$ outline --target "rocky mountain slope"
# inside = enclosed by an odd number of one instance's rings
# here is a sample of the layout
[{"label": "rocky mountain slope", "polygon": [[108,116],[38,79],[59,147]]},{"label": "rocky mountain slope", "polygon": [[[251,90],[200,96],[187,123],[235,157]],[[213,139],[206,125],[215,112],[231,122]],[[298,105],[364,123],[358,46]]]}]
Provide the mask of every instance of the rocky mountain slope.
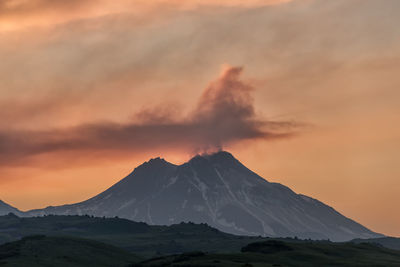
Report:
[{"label": "rocky mountain slope", "polygon": [[343,216],[332,208],[317,200],[304,195],[297,194],[287,187],[277,183],[270,183],[244,166],[229,153],[224,151],[204,156],[196,156],[186,163],[178,166],[159,158],[153,159],[136,168],[133,172],[110,188],[102,193],[88,200],[79,203],[30,211],[26,215],[31,216],[51,214],[64,215],[88,215],[112,217],[116,216],[150,224],[167,225],[178,223],[182,221],[191,221],[197,223],[206,223],[224,232],[242,235],[258,235],[276,237],[293,237],[317,239],[329,239],[335,241],[343,241],[358,238],[370,238],[382,236],[371,231],[350,219]]},{"label": "rocky mountain slope", "polygon": [[13,213],[17,215],[20,215],[21,213],[19,210],[6,203],[1,200],[0,201],[0,216],[5,215],[7,215],[9,213]]}]

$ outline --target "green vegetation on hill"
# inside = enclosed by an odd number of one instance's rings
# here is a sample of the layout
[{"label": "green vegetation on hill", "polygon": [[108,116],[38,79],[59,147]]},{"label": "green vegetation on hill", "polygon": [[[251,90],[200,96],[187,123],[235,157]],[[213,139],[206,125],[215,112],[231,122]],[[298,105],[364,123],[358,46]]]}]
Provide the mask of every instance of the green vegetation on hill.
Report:
[{"label": "green vegetation on hill", "polygon": [[11,214],[6,216],[0,216],[0,251],[0,266],[51,266],[209,266],[352,266],[400,266],[400,251],[388,249],[378,244],[350,242],[346,243],[336,243],[328,241],[316,241],[287,238],[274,239],[270,238],[235,236],[221,232],[205,224],[184,223],[168,226],[150,226],[144,223],[140,223],[118,218],[98,218],[87,216],[52,216],[21,218]]},{"label": "green vegetation on hill", "polygon": [[4,244],[0,246],[0,266],[27,266],[31,267],[54,266],[60,267],[75,266],[77,267],[82,266],[127,266],[139,261],[141,259],[119,248],[104,244],[96,241],[77,238],[65,237],[48,237],[40,235],[26,237],[18,241]]},{"label": "green vegetation on hill", "polygon": [[352,240],[352,242],[357,243],[371,243],[383,246],[384,247],[397,250],[400,250],[400,238],[390,237],[383,237],[381,238],[362,239],[356,239]]},{"label": "green vegetation on hill", "polygon": [[99,218],[87,216],[58,216],[28,217],[24,218],[13,215],[0,216],[0,243],[8,242],[17,240],[24,236],[35,235],[58,236],[72,236],[90,239],[102,242],[122,248],[130,252],[146,257],[151,257],[162,255],[175,254],[199,250],[207,252],[222,253],[239,252],[242,247],[252,242],[266,240],[262,238],[256,237],[243,237],[227,234],[219,231],[205,224],[184,223],[168,226],[150,226],[144,223],[139,223],[124,219],[114,218]]},{"label": "green vegetation on hill", "polygon": [[249,267],[266,266],[363,266],[400,266],[400,251],[391,250],[371,244],[340,243],[291,240],[292,241],[272,240],[252,243],[242,248],[242,253],[217,253],[189,252],[177,255],[164,256],[145,260],[139,258],[130,253],[118,248],[92,240],[73,237],[47,237],[43,235],[25,237],[20,240],[0,245],[0,266],[28,266],[32,267],[47,266],[69,267],[76,266],[130,266],[134,267],[159,266],[204,266],[226,267],[245,266]]},{"label": "green vegetation on hill", "polygon": [[322,242],[292,242],[276,240],[270,240],[268,241],[253,243],[246,246],[242,249],[242,253],[218,254],[209,254],[200,252],[162,257],[147,260],[133,266],[141,267],[150,266],[207,266],[225,267],[245,266],[249,267],[266,266],[299,266],[303,267],[312,266],[400,266],[400,251],[396,251],[380,247],[370,244],[366,244]]}]

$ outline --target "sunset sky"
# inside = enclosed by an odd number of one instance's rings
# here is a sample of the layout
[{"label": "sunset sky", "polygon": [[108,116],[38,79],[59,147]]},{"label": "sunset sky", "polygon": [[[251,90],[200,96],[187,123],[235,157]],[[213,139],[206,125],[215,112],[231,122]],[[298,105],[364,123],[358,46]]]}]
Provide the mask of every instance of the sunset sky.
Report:
[{"label": "sunset sky", "polygon": [[282,183],[295,191],[318,199],[374,231],[400,237],[400,0],[390,0],[118,0],[1,0],[0,5],[0,199],[22,210],[82,201],[104,190],[131,172],[134,167],[151,158],[160,156],[173,163],[183,163],[197,153],[210,152],[220,149],[228,150],[245,165],[269,181]]}]

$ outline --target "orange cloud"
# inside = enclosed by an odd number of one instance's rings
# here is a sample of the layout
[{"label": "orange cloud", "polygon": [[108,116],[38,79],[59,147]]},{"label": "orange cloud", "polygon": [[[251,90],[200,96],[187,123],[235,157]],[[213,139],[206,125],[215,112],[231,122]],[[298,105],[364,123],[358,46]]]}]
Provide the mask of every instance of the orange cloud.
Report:
[{"label": "orange cloud", "polygon": [[245,1],[237,0],[190,0],[186,1],[174,0],[121,0],[117,1],[109,0],[71,0],[67,1],[61,0],[4,0],[0,2],[0,31],[5,31],[16,30],[27,27],[38,26],[46,27],[61,23],[65,23],[70,21],[109,15],[119,13],[149,14],[155,10],[176,9],[182,9],[187,10],[207,6],[235,6],[248,7],[279,4],[292,1],[293,0],[249,0]]},{"label": "orange cloud", "polygon": [[251,95],[252,87],[238,79],[243,69],[236,67],[228,67],[216,81],[211,83],[204,92],[195,108],[188,116],[177,120],[169,114],[151,113],[140,113],[141,122],[136,122],[124,124],[112,123],[98,123],[86,124],[67,129],[38,131],[4,130],[0,131],[0,161],[4,164],[16,164],[29,158],[48,153],[57,153],[61,155],[71,151],[75,151],[76,156],[90,152],[110,150],[115,151],[133,151],[160,150],[174,147],[185,150],[198,151],[221,149],[225,145],[251,139],[270,139],[286,137],[291,135],[292,123],[268,121],[257,117],[254,109]]}]

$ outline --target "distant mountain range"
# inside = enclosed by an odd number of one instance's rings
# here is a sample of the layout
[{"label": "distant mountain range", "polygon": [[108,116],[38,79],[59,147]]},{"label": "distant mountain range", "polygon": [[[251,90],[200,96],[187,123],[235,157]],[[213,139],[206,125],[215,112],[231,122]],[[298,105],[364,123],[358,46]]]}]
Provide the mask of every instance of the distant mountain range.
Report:
[{"label": "distant mountain range", "polygon": [[22,212],[6,203],[1,200],[0,201],[0,216],[3,215],[5,215],[9,213],[13,213],[17,215],[21,215],[22,213]]},{"label": "distant mountain range", "polygon": [[189,161],[181,165],[174,165],[160,158],[151,159],[138,167],[129,175],[102,193],[90,199],[79,203],[34,210],[23,213],[0,201],[0,214],[11,212],[24,216],[59,215],[92,215],[102,217],[112,217],[116,216],[153,225],[169,225],[184,222],[206,223],[224,232],[240,235],[257,235],[275,237],[293,237],[317,239],[329,239],[333,241],[345,241],[357,238],[371,238],[382,237],[350,219],[343,216],[332,208],[317,200],[301,194],[297,194],[287,187],[277,183],[270,183],[244,166],[228,152],[221,151],[210,155],[196,156]]}]

